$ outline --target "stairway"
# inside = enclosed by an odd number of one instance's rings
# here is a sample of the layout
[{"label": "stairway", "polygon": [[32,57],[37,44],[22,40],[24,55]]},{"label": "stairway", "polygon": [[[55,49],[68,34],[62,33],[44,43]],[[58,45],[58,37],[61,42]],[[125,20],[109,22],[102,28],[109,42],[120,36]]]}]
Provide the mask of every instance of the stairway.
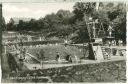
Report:
[{"label": "stairway", "polygon": [[40,63],[40,59],[39,61],[36,57],[29,53],[26,53],[26,57],[24,58],[26,58],[26,62],[29,63],[29,62],[32,63]]},{"label": "stairway", "polygon": [[108,59],[108,53],[106,52],[104,47],[101,47],[103,55],[103,56],[105,60]]},{"label": "stairway", "polygon": [[93,50],[95,55],[95,59],[98,60],[104,60],[103,52],[102,51],[101,46],[93,46]]}]

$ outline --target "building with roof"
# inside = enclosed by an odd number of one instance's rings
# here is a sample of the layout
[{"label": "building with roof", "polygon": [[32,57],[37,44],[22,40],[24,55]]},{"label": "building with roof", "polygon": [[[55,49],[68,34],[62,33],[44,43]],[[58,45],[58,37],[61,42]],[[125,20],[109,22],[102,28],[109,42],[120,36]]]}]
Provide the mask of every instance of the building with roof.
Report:
[{"label": "building with roof", "polygon": [[15,17],[11,18],[9,22],[13,22],[16,26],[18,24],[20,20],[24,21],[25,22],[29,22],[32,18],[19,17]]}]

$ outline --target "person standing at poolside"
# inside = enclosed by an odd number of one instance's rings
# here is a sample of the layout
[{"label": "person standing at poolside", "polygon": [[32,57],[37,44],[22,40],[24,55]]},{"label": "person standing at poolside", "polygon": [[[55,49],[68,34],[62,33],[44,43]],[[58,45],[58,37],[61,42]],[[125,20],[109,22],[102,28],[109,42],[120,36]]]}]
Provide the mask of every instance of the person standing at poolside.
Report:
[{"label": "person standing at poolside", "polygon": [[59,51],[58,53],[57,51],[56,60],[57,61],[59,61],[60,57]]}]

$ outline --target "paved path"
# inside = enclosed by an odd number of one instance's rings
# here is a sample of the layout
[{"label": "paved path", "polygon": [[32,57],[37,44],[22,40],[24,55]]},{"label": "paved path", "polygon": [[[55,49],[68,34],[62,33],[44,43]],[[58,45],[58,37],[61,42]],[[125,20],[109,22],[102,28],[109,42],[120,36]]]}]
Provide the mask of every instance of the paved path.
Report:
[{"label": "paved path", "polygon": [[56,64],[43,64],[43,68],[40,64],[29,64],[25,63],[25,65],[29,68],[27,69],[34,70],[33,66],[34,67],[37,67],[37,69],[42,69],[55,68],[59,67],[72,66],[84,64],[92,64],[104,62],[114,61],[125,60],[127,59],[124,57],[118,56],[120,57],[115,56],[114,58],[114,56],[110,59],[112,60],[104,60],[100,61],[92,60],[81,60],[81,62],[77,63],[78,62],[74,63],[68,63],[64,64],[60,63]]},{"label": "paved path", "polygon": [[2,66],[1,66],[3,71],[7,72],[11,71],[10,70],[8,62],[8,56],[4,54],[3,53],[1,58],[2,60],[1,59]]},{"label": "paved path", "polygon": [[29,53],[26,53],[27,55],[36,60],[39,62],[41,61],[39,60],[34,56]]},{"label": "paved path", "polygon": [[121,49],[125,49],[126,51],[126,46],[102,46],[100,47],[108,48],[112,48]]}]

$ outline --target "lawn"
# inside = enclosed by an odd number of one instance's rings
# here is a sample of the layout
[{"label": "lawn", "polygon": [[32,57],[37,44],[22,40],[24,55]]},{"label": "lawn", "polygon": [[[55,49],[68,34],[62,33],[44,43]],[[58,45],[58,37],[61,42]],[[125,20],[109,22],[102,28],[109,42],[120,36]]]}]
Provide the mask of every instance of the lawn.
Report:
[{"label": "lawn", "polygon": [[[83,57],[84,57],[83,52],[83,48],[82,47],[70,46],[66,46],[66,47],[63,45],[47,45],[43,46],[37,47],[32,47],[28,49],[28,52],[33,55],[37,57],[38,57],[38,54],[36,53],[40,53],[40,54],[44,53],[45,60],[55,60],[55,58],[57,54],[58,51],[60,53],[60,57],[61,59],[65,59],[65,56],[69,54],[70,54],[73,60],[75,58],[75,56],[79,59]],[[88,54],[86,53],[87,49],[85,50],[84,48],[85,53]]]}]

